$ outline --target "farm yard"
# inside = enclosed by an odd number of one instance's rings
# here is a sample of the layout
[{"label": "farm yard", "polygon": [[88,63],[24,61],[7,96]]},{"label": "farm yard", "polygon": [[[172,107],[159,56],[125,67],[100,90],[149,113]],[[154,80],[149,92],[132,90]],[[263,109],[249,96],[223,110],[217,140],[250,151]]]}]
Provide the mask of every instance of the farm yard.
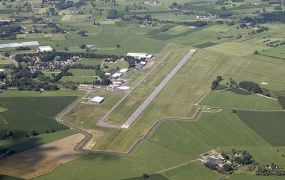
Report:
[{"label": "farm yard", "polygon": [[[29,179],[147,179],[168,180],[199,179],[283,179],[285,172],[277,171],[266,176],[259,174],[261,168],[274,169],[274,165],[285,167],[284,125],[285,69],[284,53],[285,41],[283,2],[269,0],[241,1],[156,0],[132,1],[124,0],[104,1],[100,0],[44,1],[35,0],[24,2],[16,0],[0,2],[0,28],[1,32],[0,55],[0,172],[0,179],[11,179],[15,177]],[[239,152],[249,152],[253,164],[243,164],[226,172],[220,172],[218,166],[207,166],[202,159],[203,154],[210,155],[213,150],[222,155],[226,164],[241,158]],[[168,77],[191,49],[196,50],[181,68],[149,103],[132,123],[126,126],[128,120]],[[233,153],[233,160],[225,158]],[[25,42],[32,46],[22,46]]]}]

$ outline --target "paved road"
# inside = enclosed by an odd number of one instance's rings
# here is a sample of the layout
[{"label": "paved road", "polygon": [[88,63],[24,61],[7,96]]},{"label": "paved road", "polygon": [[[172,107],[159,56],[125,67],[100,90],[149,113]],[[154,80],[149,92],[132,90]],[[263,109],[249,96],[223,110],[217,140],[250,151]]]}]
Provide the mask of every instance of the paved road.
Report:
[{"label": "paved road", "polygon": [[150,75],[154,73],[153,72],[168,56],[166,56],[160,60],[150,71],[151,72],[146,73],[140,81],[129,91],[125,94],[123,98],[122,98],[106,113],[105,112],[104,116],[95,124],[100,127],[111,128],[115,128],[120,129],[121,127],[121,125],[117,125],[111,124],[107,122],[106,121],[107,117],[127,98],[132,92],[135,89]]},{"label": "paved road", "polygon": [[11,58],[10,58],[0,55],[1,60],[2,59],[5,59],[11,62],[17,67],[19,66],[17,65],[19,65],[17,61]]},{"label": "paved road", "polygon": [[180,61],[172,70],[163,80],[154,90],[145,100],[138,108],[128,119],[122,126],[123,128],[127,128],[136,121],[146,108],[154,99],[161,91],[170,81],[174,76],[182,67],[191,57],[195,52],[197,50],[191,49]]}]

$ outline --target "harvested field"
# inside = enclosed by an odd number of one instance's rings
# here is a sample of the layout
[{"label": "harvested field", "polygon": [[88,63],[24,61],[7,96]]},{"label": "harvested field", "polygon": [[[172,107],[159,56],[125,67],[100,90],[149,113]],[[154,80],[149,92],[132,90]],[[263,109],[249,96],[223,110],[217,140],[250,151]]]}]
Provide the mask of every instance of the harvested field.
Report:
[{"label": "harvested field", "polygon": [[64,163],[68,162],[80,156],[82,154],[73,150],[78,142],[79,142],[84,138],[84,134],[77,134],[70,136],[57,141],[52,142],[24,152],[17,154],[6,159],[0,161],[0,174],[17,177],[25,179],[30,179],[39,176],[43,175],[52,171],[57,167]]}]

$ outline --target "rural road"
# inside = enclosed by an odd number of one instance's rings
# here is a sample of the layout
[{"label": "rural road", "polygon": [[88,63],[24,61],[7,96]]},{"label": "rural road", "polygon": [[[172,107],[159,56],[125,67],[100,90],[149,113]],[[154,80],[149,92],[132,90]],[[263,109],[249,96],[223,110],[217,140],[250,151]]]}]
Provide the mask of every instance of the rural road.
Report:
[{"label": "rural road", "polygon": [[122,128],[127,128],[132,124],[134,123],[147,107],[161,91],[170,81],[175,75],[182,67],[192,56],[195,52],[196,51],[195,49],[191,49],[180,61],[172,70],[154,90],[145,100],[138,108],[128,119],[122,126]]}]

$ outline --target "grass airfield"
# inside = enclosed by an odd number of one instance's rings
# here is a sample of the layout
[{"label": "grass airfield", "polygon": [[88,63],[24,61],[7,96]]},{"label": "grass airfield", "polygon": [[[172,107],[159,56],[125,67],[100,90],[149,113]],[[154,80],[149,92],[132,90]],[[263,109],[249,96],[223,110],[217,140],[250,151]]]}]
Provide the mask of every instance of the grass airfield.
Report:
[{"label": "grass airfield", "polygon": [[[216,148],[225,151],[230,151],[234,148],[249,151],[257,162],[283,164],[285,155],[284,134],[282,129],[284,122],[284,113],[277,101],[255,95],[243,95],[224,90],[210,92],[211,82],[220,74],[227,82],[230,77],[237,81],[253,81],[259,84],[264,88],[284,94],[285,83],[284,78],[285,74],[284,45],[274,48],[267,47],[263,42],[265,38],[280,39],[284,38],[284,25],[265,24],[273,30],[251,36],[247,35],[253,29],[239,29],[235,26],[221,25],[216,24],[201,28],[190,28],[182,25],[170,26],[168,30],[164,31],[165,25],[159,24],[150,28],[140,27],[134,22],[107,21],[99,15],[98,21],[102,24],[98,27],[86,20],[90,14],[78,15],[68,14],[53,18],[66,26],[71,25],[88,31],[87,37],[82,37],[75,32],[64,34],[35,34],[19,36],[19,40],[38,40],[41,44],[50,45],[61,51],[67,46],[71,52],[84,52],[78,45],[85,44],[95,44],[99,54],[115,54],[124,55],[128,52],[148,52],[156,55],[155,63],[151,68],[134,72],[130,77],[127,85],[134,86],[138,85],[135,89],[121,105],[110,114],[108,121],[115,124],[122,124],[136,109],[190,48],[197,47],[197,52],[194,56],[174,77],[149,106],[135,124],[129,129],[108,129],[96,127],[96,122],[117,102],[122,98],[124,94],[102,90],[93,92],[91,96],[99,95],[106,97],[106,101],[100,106],[89,105],[85,103],[79,103],[70,113],[63,117],[64,121],[76,127],[82,128],[94,135],[92,151],[128,152],[136,142],[150,132],[146,139],[129,155],[109,155],[97,153],[87,155],[63,165],[54,171],[37,179],[113,179],[141,179],[143,173],[154,174],[153,179],[222,179],[221,175],[204,167],[197,159],[203,153]],[[8,99],[0,104],[1,115],[9,113],[16,114],[27,107],[29,111],[36,109],[39,113],[33,119],[32,125],[24,125],[28,131],[37,126],[37,119],[45,120],[48,126],[55,122],[53,116],[83,92],[65,91],[40,93],[8,91],[0,95],[0,99]],[[173,1],[167,0],[162,6],[149,5],[153,18],[183,21],[189,18],[195,18],[172,12],[163,13]],[[40,145],[74,134],[73,130],[62,130],[54,133],[40,135],[34,138]],[[82,82],[86,81],[91,82],[95,79],[93,70],[72,70],[74,77],[65,77],[61,80],[65,82],[71,80]],[[229,179],[282,179],[278,177],[257,177],[245,170],[225,177]],[[15,144],[7,141],[2,144],[6,146],[15,146],[16,151],[22,151],[31,147],[26,140]],[[204,2],[191,1],[190,6],[202,6],[208,9],[217,10],[220,6],[212,6]],[[246,13],[261,10],[257,8],[230,7],[226,4],[226,8]],[[92,65],[102,64],[102,59],[80,59],[81,64]],[[200,106],[211,109],[203,113],[199,119],[192,119]],[[109,64],[110,68],[126,67],[126,63],[118,64]],[[119,0],[119,4],[130,5],[136,1]],[[243,35],[243,40],[229,38],[238,34]],[[45,113],[46,107],[54,107],[53,112]],[[31,101],[40,104],[40,107],[33,108]],[[17,106],[5,106],[13,102],[19,102]],[[158,125],[152,130],[153,125],[162,120],[166,120]],[[11,99],[17,96],[22,102]],[[0,7],[0,15],[5,10]],[[3,43],[13,42],[4,39]],[[177,0],[178,3],[190,1]],[[104,9],[111,8],[109,3]],[[10,64],[4,60],[1,64]],[[0,124],[6,126],[3,119]],[[139,83],[145,75],[145,80]],[[260,53],[254,55],[255,50]],[[236,114],[232,109],[238,110]]]}]

